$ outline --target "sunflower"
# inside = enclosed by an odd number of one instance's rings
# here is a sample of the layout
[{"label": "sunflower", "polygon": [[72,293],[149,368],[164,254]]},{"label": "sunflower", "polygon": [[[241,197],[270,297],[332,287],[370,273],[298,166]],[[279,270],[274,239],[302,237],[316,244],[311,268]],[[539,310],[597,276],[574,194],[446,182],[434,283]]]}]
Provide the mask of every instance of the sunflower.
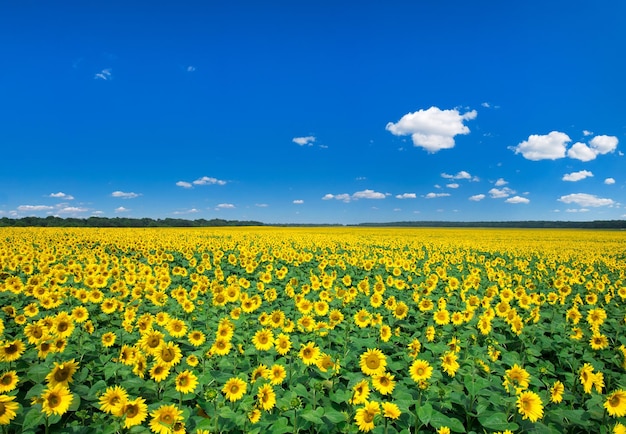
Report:
[{"label": "sunflower", "polygon": [[374,401],[365,403],[364,407],[357,409],[355,416],[355,420],[359,430],[364,432],[368,432],[374,429],[374,419],[376,415],[380,413],[380,407],[378,403]]},{"label": "sunflower", "polygon": [[379,334],[380,334],[380,337],[383,342],[388,342],[391,337],[392,333],[391,328],[390,326],[385,324],[381,326]]},{"label": "sunflower", "polygon": [[19,407],[18,403],[12,401],[17,397],[6,395],[0,395],[0,425],[8,425],[16,416],[16,411]]},{"label": "sunflower", "polygon": [[591,390],[594,385],[595,377],[594,368],[590,363],[585,363],[581,369],[579,375],[580,382],[583,386],[584,392],[588,394],[591,393]]},{"label": "sunflower", "polygon": [[15,389],[19,381],[19,378],[15,370],[3,373],[0,377],[0,393],[4,393],[9,392]]},{"label": "sunflower", "polygon": [[360,328],[364,328],[368,326],[371,320],[371,314],[365,309],[361,309],[361,310],[357,312],[354,316],[354,321],[356,325]]},{"label": "sunflower", "polygon": [[107,388],[105,392],[99,397],[99,405],[101,410],[107,413],[118,415],[121,415],[122,411],[122,406],[125,405],[128,399],[128,395],[126,391],[123,387],[119,386],[113,386]]},{"label": "sunflower", "polygon": [[115,343],[116,337],[115,333],[111,332],[107,332],[102,335],[101,342],[102,342],[102,346],[108,348],[112,346]]},{"label": "sunflower", "polygon": [[124,416],[124,427],[127,429],[140,424],[147,418],[147,410],[148,408],[145,402],[145,399],[139,397],[133,400],[127,402],[123,406],[121,412]]},{"label": "sunflower", "polygon": [[257,331],[253,337],[252,341],[255,347],[259,351],[267,351],[271,349],[274,344],[274,336],[272,331],[268,329],[264,328]]},{"label": "sunflower", "polygon": [[446,426],[441,426],[443,427],[438,428],[436,432],[438,434],[451,434],[451,432],[450,428]]},{"label": "sunflower", "polygon": [[193,354],[190,354],[186,359],[185,361],[188,366],[193,367],[197,366],[199,364],[199,360],[197,356]]},{"label": "sunflower", "polygon": [[86,321],[89,317],[89,313],[87,309],[83,306],[77,306],[72,310],[71,315],[72,319],[77,323],[82,323]]},{"label": "sunflower", "polygon": [[50,386],[41,394],[42,406],[42,410],[48,417],[54,414],[58,415],[62,415],[67,412],[73,400],[73,396],[68,387],[61,384],[54,386]]},{"label": "sunflower", "polygon": [[206,338],[203,332],[199,330],[192,330],[187,336],[189,341],[194,347],[198,347],[204,343],[206,339]]},{"label": "sunflower", "polygon": [[275,407],[276,401],[276,395],[272,387],[268,384],[263,384],[259,389],[257,395],[258,401],[260,406],[263,410],[268,411]]},{"label": "sunflower", "polygon": [[557,380],[553,384],[550,389],[550,401],[553,403],[559,403],[562,401],[563,397],[564,390],[564,386],[562,382]]},{"label": "sunflower", "polygon": [[526,370],[514,363],[513,367],[505,371],[505,376],[503,384],[508,393],[509,391],[509,386],[513,387],[517,392],[524,390],[528,388],[530,376]]},{"label": "sunflower", "polygon": [[456,373],[460,366],[457,360],[457,356],[455,351],[451,350],[452,351],[448,351],[441,356],[441,362],[442,368],[446,374],[447,374],[451,377],[454,377]]},{"label": "sunflower", "polygon": [[383,395],[387,395],[393,392],[393,390],[395,387],[395,379],[394,381],[395,376],[389,373],[384,373],[379,375],[374,375],[372,378],[372,382],[373,386],[377,391]]},{"label": "sunflower", "polygon": [[368,382],[367,380],[363,380],[353,386],[352,391],[353,389],[352,396],[349,403],[353,404],[361,404],[366,402],[369,396],[370,391]]},{"label": "sunflower", "polygon": [[24,329],[24,333],[28,339],[29,344],[36,344],[48,338],[48,329],[40,322],[32,323],[27,325]]},{"label": "sunflower", "polygon": [[257,408],[253,408],[248,414],[248,418],[252,424],[254,424],[258,423],[261,417],[261,411]]},{"label": "sunflower", "polygon": [[517,400],[516,404],[518,408],[518,412],[521,414],[523,419],[528,419],[532,422],[535,422],[543,417],[543,404],[540,397],[535,393],[530,391],[526,391],[519,394]]},{"label": "sunflower", "polygon": [[608,339],[605,335],[599,333],[595,333],[590,339],[590,345],[593,350],[600,350],[608,347],[609,344]]},{"label": "sunflower", "polygon": [[302,346],[299,352],[299,356],[302,361],[307,365],[311,365],[316,364],[317,360],[320,355],[320,349],[316,346],[314,342],[308,342],[306,345],[302,344],[300,345]]},{"label": "sunflower", "polygon": [[158,360],[170,366],[174,366],[180,362],[182,358],[182,354],[181,350],[179,346],[173,342],[169,342],[165,343],[162,343],[155,355]]},{"label": "sunflower", "polygon": [[253,370],[250,376],[250,380],[252,384],[253,383],[257,381],[258,379],[263,378],[268,378],[271,372],[270,371],[265,364],[260,364],[258,367]]},{"label": "sunflower", "polygon": [[151,378],[156,382],[160,382],[164,380],[169,376],[170,372],[170,365],[160,362],[156,362],[152,367],[149,372]]},{"label": "sunflower", "polygon": [[610,416],[617,417],[621,417],[626,416],[626,390],[620,389],[607,396],[604,406]]},{"label": "sunflower", "polygon": [[166,327],[167,332],[173,337],[178,338],[184,336],[187,332],[187,326],[184,321],[176,318],[170,320]]},{"label": "sunflower", "polygon": [[150,355],[156,354],[161,345],[164,341],[164,335],[162,332],[155,330],[150,330],[147,332],[142,334],[142,335],[138,342],[138,346],[145,352]]},{"label": "sunflower", "polygon": [[157,434],[169,434],[173,432],[175,423],[182,421],[182,411],[178,409],[175,405],[162,405],[157,409],[150,413],[151,419],[149,425],[151,431]]},{"label": "sunflower", "polygon": [[450,316],[449,311],[445,309],[440,309],[442,310],[437,310],[434,315],[434,319],[436,324],[439,325],[445,325],[449,324],[450,320]]},{"label": "sunflower", "polygon": [[270,373],[269,378],[271,385],[279,385],[285,380],[286,376],[286,371],[285,367],[279,364],[274,364],[270,369]]},{"label": "sunflower", "polygon": [[52,332],[59,338],[66,338],[70,336],[73,332],[75,328],[74,322],[72,317],[66,312],[61,311],[55,318],[52,329]]},{"label": "sunflower", "polygon": [[385,355],[378,349],[367,349],[367,351],[360,356],[360,367],[363,373],[371,376],[378,375],[382,375],[384,372],[387,364]]},{"label": "sunflower", "polygon": [[396,305],[392,313],[395,318],[400,320],[405,318],[407,315],[409,311],[408,305],[405,302],[401,301],[396,304]]},{"label": "sunflower", "polygon": [[45,377],[50,386],[54,386],[59,385],[68,386],[73,380],[73,375],[77,370],[79,365],[73,358],[72,360],[59,364],[55,362],[54,367],[50,373]]},{"label": "sunflower", "polygon": [[215,354],[221,356],[228,355],[232,348],[232,343],[228,340],[222,337],[218,337],[215,341],[211,347],[209,351],[211,354]]},{"label": "sunflower", "polygon": [[432,376],[433,369],[431,365],[426,361],[421,359],[417,359],[413,361],[410,367],[410,375],[413,380],[417,383],[427,380]]},{"label": "sunflower", "polygon": [[7,362],[11,362],[19,359],[25,350],[25,346],[21,340],[14,340],[12,341],[5,341],[3,345],[0,348],[0,361]]},{"label": "sunflower", "polygon": [[176,390],[182,393],[193,393],[198,384],[198,380],[195,374],[189,370],[185,370],[177,375],[175,382],[175,386]]},{"label": "sunflower", "polygon": [[235,377],[229,379],[223,387],[221,391],[225,394],[226,398],[232,402],[236,401],[240,399],[244,396],[247,387],[247,383],[239,378]]},{"label": "sunflower", "polygon": [[383,401],[382,406],[383,417],[394,420],[398,419],[402,413],[398,406],[396,404],[388,402],[384,402]]}]

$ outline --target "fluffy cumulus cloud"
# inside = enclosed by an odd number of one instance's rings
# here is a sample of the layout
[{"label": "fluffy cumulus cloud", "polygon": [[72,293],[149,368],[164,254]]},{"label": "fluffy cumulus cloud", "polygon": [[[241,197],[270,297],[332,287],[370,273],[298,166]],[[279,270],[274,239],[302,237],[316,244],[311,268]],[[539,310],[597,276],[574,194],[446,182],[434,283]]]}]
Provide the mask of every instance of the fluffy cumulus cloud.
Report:
[{"label": "fluffy cumulus cloud", "polygon": [[495,186],[498,187],[503,186],[509,183],[505,180],[503,178],[499,178],[495,183]]},{"label": "fluffy cumulus cloud", "polygon": [[471,196],[469,198],[470,201],[479,201],[483,200],[486,196],[483,194],[479,194]]},{"label": "fluffy cumulus cloud", "polygon": [[404,194],[399,194],[395,196],[398,199],[416,199],[416,194],[414,193],[402,193]]},{"label": "fluffy cumulus cloud", "polygon": [[48,197],[61,199],[68,200],[72,200],[75,198],[72,196],[62,192],[57,192],[59,193],[51,193]]},{"label": "fluffy cumulus cloud", "polygon": [[446,185],[447,188],[451,188],[454,189],[459,188],[460,185],[457,183],[451,183]]},{"label": "fluffy cumulus cloud", "polygon": [[446,173],[442,173],[441,176],[446,179],[454,179],[458,180],[462,179],[471,180],[479,180],[475,177],[473,177],[466,171],[460,171],[455,175],[451,175]]},{"label": "fluffy cumulus cloud", "polygon": [[553,131],[546,135],[530,135],[528,140],[522,142],[512,148],[516,154],[522,154],[523,157],[529,160],[535,161],[547,159],[553,160],[557,159],[564,158],[566,153],[566,146],[571,140],[567,134],[557,131]]},{"label": "fluffy cumulus cloud", "polygon": [[519,196],[514,196],[505,200],[506,203],[519,204],[521,203],[526,204],[530,202],[530,200],[526,198]]},{"label": "fluffy cumulus cloud", "polygon": [[505,198],[510,196],[515,193],[515,191],[507,187],[505,187],[501,189],[497,188],[493,188],[488,192],[491,198]]},{"label": "fluffy cumulus cloud", "polygon": [[327,194],[321,198],[323,200],[339,200],[347,203],[352,200],[365,199],[385,199],[386,194],[374,191],[374,190],[367,189],[365,190],[356,192],[351,195],[346,193],[342,194]]},{"label": "fluffy cumulus cloud", "polygon": [[454,136],[459,135],[465,135],[470,133],[470,129],[463,122],[471,120],[476,118],[477,112],[474,110],[461,114],[457,109],[447,110],[442,110],[436,107],[431,107],[426,110],[421,109],[415,112],[406,114],[396,123],[390,122],[386,125],[386,130],[397,136],[411,136],[413,143],[416,147],[421,147],[429,152],[434,153],[442,149],[449,149],[455,146]]},{"label": "fluffy cumulus cloud", "polygon": [[599,155],[603,155],[613,152],[617,148],[618,140],[616,136],[599,135],[592,138],[588,144],[580,142],[576,142],[568,150],[567,146],[571,141],[570,137],[564,132],[553,131],[546,135],[530,135],[528,139],[511,148],[516,154],[521,154],[525,158],[532,161],[547,160],[554,160],[566,157],[579,160],[584,162],[593,160]]},{"label": "fluffy cumulus cloud", "polygon": [[140,196],[140,194],[132,192],[115,191],[110,195],[113,197],[125,199],[132,199]]},{"label": "fluffy cumulus cloud", "polygon": [[188,189],[193,187],[193,184],[189,182],[183,181],[178,181],[177,183],[176,181],[176,186],[183,187],[181,188],[186,188]]},{"label": "fluffy cumulus cloud", "polygon": [[558,200],[564,203],[569,204],[573,203],[578,205],[582,207],[593,207],[610,206],[615,204],[614,200],[607,198],[601,198],[591,194],[583,193],[577,193],[561,196]]},{"label": "fluffy cumulus cloud", "polygon": [[301,146],[312,146],[312,145],[316,140],[317,139],[313,136],[306,136],[302,137],[296,137],[292,139],[292,143],[293,142]]},{"label": "fluffy cumulus cloud", "polygon": [[585,170],[574,172],[566,174],[562,177],[562,181],[567,181],[574,182],[582,180],[588,177],[593,177],[593,173],[589,171]]},{"label": "fluffy cumulus cloud", "polygon": [[122,206],[119,207],[114,210],[115,213],[127,212],[130,211],[130,210]]},{"label": "fluffy cumulus cloud", "polygon": [[193,182],[194,185],[225,185],[226,181],[211,177],[204,176],[194,181]]},{"label": "fluffy cumulus cloud", "polygon": [[604,180],[604,184],[608,185],[612,185],[616,182],[614,178],[607,178]]}]

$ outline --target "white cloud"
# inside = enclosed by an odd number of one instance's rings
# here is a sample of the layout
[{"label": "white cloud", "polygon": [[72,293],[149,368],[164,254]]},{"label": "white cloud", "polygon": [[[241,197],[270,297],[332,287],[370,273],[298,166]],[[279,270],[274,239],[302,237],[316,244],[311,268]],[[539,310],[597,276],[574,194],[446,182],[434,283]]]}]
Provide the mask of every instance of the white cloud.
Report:
[{"label": "white cloud", "polygon": [[566,212],[570,213],[574,213],[589,212],[590,210],[586,208],[582,208],[578,209],[567,209]]},{"label": "white cloud", "polygon": [[66,194],[62,192],[57,192],[59,193],[51,193],[49,196],[49,197],[54,198],[59,198],[67,200],[73,200],[74,198],[73,196],[69,195]]},{"label": "white cloud", "polygon": [[196,68],[194,66],[190,65],[186,68],[187,73],[188,72],[192,72],[196,71]]},{"label": "white cloud", "polygon": [[583,130],[583,134],[584,136],[588,136],[593,135],[593,132],[587,130]]},{"label": "white cloud", "polygon": [[490,108],[491,106],[488,102],[484,102],[480,104],[482,105],[481,106],[485,108]]},{"label": "white cloud", "polygon": [[509,183],[505,180],[503,178],[499,178],[495,183],[495,186],[498,187],[503,186]]},{"label": "white cloud", "polygon": [[563,181],[569,181],[574,182],[579,181],[588,177],[593,177],[593,173],[589,171],[585,170],[581,170],[583,171],[574,172],[567,174],[565,174],[562,178]]},{"label": "white cloud", "polygon": [[352,196],[353,199],[383,199],[385,198],[385,194],[368,189],[365,190],[357,192],[355,192]]},{"label": "white cloud", "polygon": [[580,142],[576,142],[567,152],[567,156],[570,158],[579,160],[585,162],[590,161],[595,159],[597,155],[592,149],[585,144]]},{"label": "white cloud", "polygon": [[25,212],[36,211],[48,211],[54,209],[54,207],[45,205],[21,205],[17,207],[17,210],[22,212],[27,211]]},{"label": "white cloud", "polygon": [[476,118],[477,112],[474,110],[461,114],[457,109],[449,110],[442,110],[433,106],[426,110],[421,109],[415,112],[406,114],[396,123],[389,122],[386,126],[386,130],[397,136],[403,136],[410,135],[412,139],[414,146],[423,148],[429,152],[434,153],[442,149],[449,149],[455,146],[454,136],[461,134],[464,135],[471,133],[469,129],[463,122],[467,120],[471,120]]},{"label": "white cloud", "polygon": [[460,185],[457,183],[449,183],[451,184],[447,184],[446,187],[454,189],[459,188]]},{"label": "white cloud", "polygon": [[615,184],[615,182],[616,182],[614,178],[607,178],[604,180],[604,184],[609,185]]},{"label": "white cloud", "polygon": [[614,200],[607,198],[600,198],[595,195],[583,193],[577,193],[561,196],[558,200],[564,203],[574,203],[582,207],[592,207],[609,206],[615,204]]},{"label": "white cloud", "polygon": [[445,173],[440,174],[443,178],[450,179],[468,179],[468,180],[472,179],[476,179],[475,177],[473,178],[472,177],[468,172],[464,171],[459,171],[456,175],[452,175]]},{"label": "white cloud", "polygon": [[122,212],[126,212],[130,211],[130,210],[122,206],[119,207],[114,210],[114,212],[118,213]]},{"label": "white cloud", "polygon": [[193,187],[192,183],[191,183],[184,181],[178,181],[177,183],[176,181],[176,186],[178,186],[184,188],[191,188]]},{"label": "white cloud", "polygon": [[57,211],[60,213],[80,213],[90,211],[86,208],[78,207],[64,207],[60,209]]},{"label": "white cloud", "polygon": [[226,203],[221,203],[216,206],[216,209],[234,209],[235,207],[235,205],[234,204]]},{"label": "white cloud", "polygon": [[448,193],[437,193],[431,192],[423,196],[427,199],[431,199],[433,198],[446,197],[451,195]]},{"label": "white cloud", "polygon": [[227,181],[216,179],[218,178],[204,176],[194,181],[193,182],[194,185],[225,185]]},{"label": "white cloud", "polygon": [[176,215],[181,215],[198,213],[200,211],[195,208],[193,208],[188,210],[182,211],[174,211],[173,214]]},{"label": "white cloud", "polygon": [[303,204],[304,202],[304,200],[298,199],[294,200],[293,199],[293,204]]},{"label": "white cloud", "polygon": [[292,139],[293,142],[301,146],[309,145],[310,147],[316,140],[317,139],[313,136],[307,136],[303,137],[296,137]]},{"label": "white cloud", "polygon": [[94,79],[104,80],[107,81],[112,79],[112,70],[109,68],[105,69],[104,69],[100,72],[95,74]]},{"label": "white cloud", "polygon": [[416,194],[414,193],[404,193],[394,196],[398,199],[416,199]]},{"label": "white cloud", "polygon": [[504,198],[509,196],[515,193],[515,191],[507,187],[505,187],[501,189],[496,188],[492,188],[488,193],[490,194],[491,198]]},{"label": "white cloud", "polygon": [[486,196],[483,194],[478,194],[469,197],[469,200],[474,201],[479,201],[483,200]]},{"label": "white cloud", "polygon": [[330,193],[325,195],[322,198],[322,200],[340,200],[344,202],[350,202],[351,198],[351,196],[347,193],[335,195]]},{"label": "white cloud", "polygon": [[612,152],[617,148],[618,140],[616,136],[599,135],[590,140],[589,144],[592,150],[597,154],[606,154]]},{"label": "white cloud", "polygon": [[516,154],[521,153],[523,157],[529,160],[536,161],[546,159],[554,160],[556,159],[565,158],[566,146],[571,140],[567,134],[557,131],[553,131],[546,135],[530,135],[528,139],[511,148]]},{"label": "white cloud", "polygon": [[133,192],[129,192],[115,191],[110,195],[113,197],[125,199],[131,199],[139,196],[141,195]]},{"label": "white cloud", "polygon": [[254,205],[257,207],[264,208],[269,207],[269,205],[264,203],[259,203]]},{"label": "white cloud", "polygon": [[522,203],[526,204],[530,202],[530,200],[526,198],[519,196],[515,196],[505,200],[506,203],[511,203],[515,204]]}]

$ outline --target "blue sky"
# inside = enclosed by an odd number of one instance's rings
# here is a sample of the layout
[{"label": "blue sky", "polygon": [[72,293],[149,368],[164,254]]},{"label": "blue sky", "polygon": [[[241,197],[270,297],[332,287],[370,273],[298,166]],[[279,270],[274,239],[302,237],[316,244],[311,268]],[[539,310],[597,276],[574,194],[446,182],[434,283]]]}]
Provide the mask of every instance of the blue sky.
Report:
[{"label": "blue sky", "polygon": [[0,217],[48,216],[84,217],[88,216],[258,220],[267,223],[346,223],[424,220],[461,221],[626,219],[626,106],[626,1],[419,1],[117,2],[4,1],[0,6],[0,146],[3,164],[0,173]]}]

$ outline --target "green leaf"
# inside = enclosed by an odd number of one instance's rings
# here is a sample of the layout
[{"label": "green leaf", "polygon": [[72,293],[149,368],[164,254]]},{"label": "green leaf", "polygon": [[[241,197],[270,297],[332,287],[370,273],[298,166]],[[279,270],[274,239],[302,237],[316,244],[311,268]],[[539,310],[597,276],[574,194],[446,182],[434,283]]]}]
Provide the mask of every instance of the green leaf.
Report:
[{"label": "green leaf", "polygon": [[331,408],[327,408],[324,413],[324,417],[328,419],[331,423],[336,424],[343,422],[345,422],[347,419],[345,414]]},{"label": "green leaf", "polygon": [[490,382],[486,379],[478,376],[470,375],[466,375],[463,379],[464,384],[470,396],[474,397],[480,393],[487,393],[487,389],[490,387]]},{"label": "green leaf", "polygon": [[417,410],[417,415],[421,423],[426,425],[430,423],[432,416],[434,410],[433,409],[431,404],[427,402],[419,407]]},{"label": "green leaf", "polygon": [[44,385],[42,384],[37,384],[31,388],[26,394],[25,399],[30,399],[36,396],[40,396],[43,393],[44,389]]},{"label": "green leaf", "polygon": [[478,419],[483,427],[492,430],[501,431],[510,430],[514,431],[518,428],[517,424],[508,422],[506,414],[501,412],[494,413],[486,413],[479,416]]},{"label": "green leaf", "polygon": [[459,420],[455,418],[451,418],[436,410],[434,410],[430,420],[430,425],[437,429],[443,426],[447,426],[451,431],[465,433],[466,431],[464,426]]},{"label": "green leaf", "polygon": [[282,434],[286,433],[291,432],[293,431],[293,427],[290,426],[287,418],[281,417],[275,421],[270,428],[269,433],[272,434]]},{"label": "green leaf", "polygon": [[30,367],[26,375],[27,378],[36,384],[44,382],[46,377],[50,371],[49,367],[43,364],[37,364]]},{"label": "green leaf", "polygon": [[24,421],[22,425],[22,430],[26,430],[40,425],[45,422],[45,417],[40,408],[32,408],[25,414]]},{"label": "green leaf", "polygon": [[317,408],[319,409],[313,410],[305,410],[300,413],[299,412],[299,416],[306,420],[315,424],[320,424],[320,425],[324,423],[320,416],[322,416],[324,411],[322,407]]}]

